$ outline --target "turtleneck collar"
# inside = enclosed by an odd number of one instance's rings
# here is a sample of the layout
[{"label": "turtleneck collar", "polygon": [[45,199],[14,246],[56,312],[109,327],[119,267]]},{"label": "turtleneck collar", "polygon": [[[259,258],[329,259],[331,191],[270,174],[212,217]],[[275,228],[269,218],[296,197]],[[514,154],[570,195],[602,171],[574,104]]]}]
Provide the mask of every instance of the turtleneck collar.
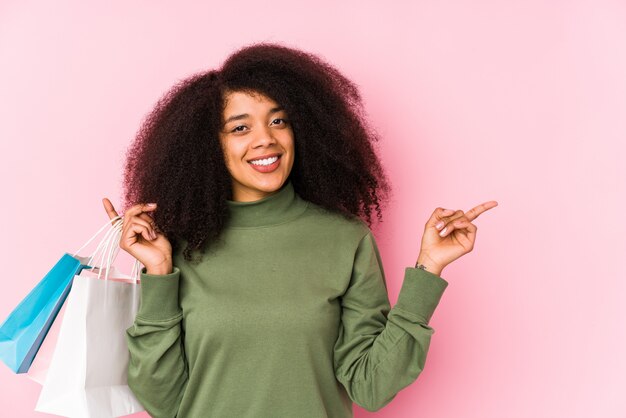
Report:
[{"label": "turtleneck collar", "polygon": [[233,228],[254,228],[270,226],[280,224],[294,219],[302,214],[308,205],[308,202],[304,200],[295,192],[291,180],[287,180],[277,192],[271,195],[255,201],[245,202],[226,200],[228,206],[230,211],[230,217],[227,226]]}]

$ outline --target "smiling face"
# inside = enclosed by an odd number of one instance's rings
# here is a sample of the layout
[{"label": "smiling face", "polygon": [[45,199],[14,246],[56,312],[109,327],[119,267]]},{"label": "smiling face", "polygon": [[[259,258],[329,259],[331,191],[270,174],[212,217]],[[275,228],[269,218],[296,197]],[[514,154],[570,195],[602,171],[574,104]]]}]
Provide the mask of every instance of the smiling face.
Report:
[{"label": "smiling face", "polygon": [[286,112],[276,102],[261,94],[253,95],[243,92],[233,91],[225,95],[225,107],[222,117],[223,125],[219,136],[224,154],[225,162],[232,179],[232,201],[255,201],[275,193],[283,186],[292,169],[294,157],[294,135]]}]

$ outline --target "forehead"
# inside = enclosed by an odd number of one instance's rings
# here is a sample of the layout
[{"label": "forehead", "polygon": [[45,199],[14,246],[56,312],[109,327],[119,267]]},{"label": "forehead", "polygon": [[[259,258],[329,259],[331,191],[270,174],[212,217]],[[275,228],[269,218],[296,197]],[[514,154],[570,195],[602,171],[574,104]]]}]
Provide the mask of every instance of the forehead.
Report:
[{"label": "forehead", "polygon": [[224,104],[225,110],[241,106],[252,106],[261,104],[269,106],[277,106],[277,103],[269,97],[259,92],[251,91],[229,91],[224,94]]}]

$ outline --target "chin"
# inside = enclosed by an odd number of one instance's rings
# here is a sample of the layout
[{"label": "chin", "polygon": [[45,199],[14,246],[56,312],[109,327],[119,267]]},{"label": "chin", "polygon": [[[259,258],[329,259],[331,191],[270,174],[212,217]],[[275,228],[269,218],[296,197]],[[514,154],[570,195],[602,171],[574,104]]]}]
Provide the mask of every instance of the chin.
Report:
[{"label": "chin", "polygon": [[275,179],[267,179],[264,181],[254,181],[249,184],[259,190],[267,192],[271,192],[275,191],[279,189],[283,186],[286,181],[286,178],[282,178],[277,176]]},{"label": "chin", "polygon": [[[243,181],[239,180],[238,183],[245,188],[257,190],[267,193],[275,191],[279,189],[283,186],[286,181],[286,177],[284,177],[277,175],[275,175],[270,178],[261,179],[253,177],[251,178],[247,178]],[[285,179],[283,182],[283,178]]]}]

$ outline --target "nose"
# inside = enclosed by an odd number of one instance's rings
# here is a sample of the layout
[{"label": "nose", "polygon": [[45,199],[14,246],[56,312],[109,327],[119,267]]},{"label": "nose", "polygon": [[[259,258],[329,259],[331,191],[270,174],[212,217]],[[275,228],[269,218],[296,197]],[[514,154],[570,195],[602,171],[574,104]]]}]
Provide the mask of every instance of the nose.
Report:
[{"label": "nose", "polygon": [[264,146],[266,147],[276,143],[276,139],[273,136],[271,128],[266,126],[262,126],[261,128],[257,130],[257,134],[253,142],[252,147],[255,148],[260,146]]}]

